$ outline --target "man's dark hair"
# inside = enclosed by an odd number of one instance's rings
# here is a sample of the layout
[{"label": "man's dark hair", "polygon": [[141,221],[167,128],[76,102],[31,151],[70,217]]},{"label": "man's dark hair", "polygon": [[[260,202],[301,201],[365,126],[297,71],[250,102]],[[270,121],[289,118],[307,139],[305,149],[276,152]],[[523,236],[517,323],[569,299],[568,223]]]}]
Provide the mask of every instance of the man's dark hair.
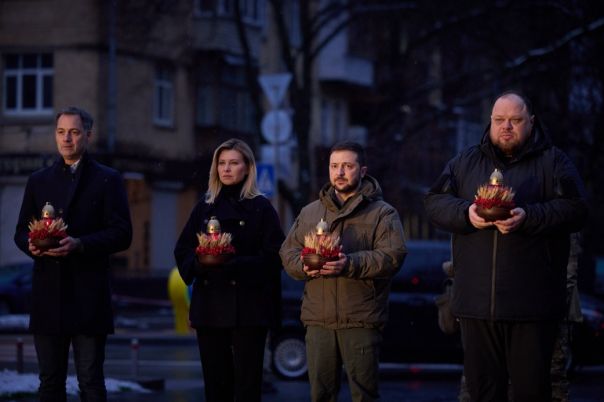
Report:
[{"label": "man's dark hair", "polygon": [[361,166],[366,166],[366,157],[365,150],[362,145],[356,142],[348,141],[344,141],[346,142],[341,142],[337,143],[331,147],[330,151],[330,155],[336,151],[349,151],[353,152],[357,154],[357,160]]},{"label": "man's dark hair", "polygon": [[518,97],[522,100],[525,105],[526,108],[529,115],[531,117],[534,113],[533,105],[530,99],[524,94],[520,91],[516,90],[506,90],[496,97],[491,106],[491,110],[493,109],[495,102],[501,98],[511,95],[514,95]]},{"label": "man's dark hair", "polygon": [[56,115],[56,123],[62,115],[76,115],[80,117],[84,131],[87,132],[91,131],[93,124],[93,118],[88,112],[83,109],[74,106],[70,106],[59,111]]}]

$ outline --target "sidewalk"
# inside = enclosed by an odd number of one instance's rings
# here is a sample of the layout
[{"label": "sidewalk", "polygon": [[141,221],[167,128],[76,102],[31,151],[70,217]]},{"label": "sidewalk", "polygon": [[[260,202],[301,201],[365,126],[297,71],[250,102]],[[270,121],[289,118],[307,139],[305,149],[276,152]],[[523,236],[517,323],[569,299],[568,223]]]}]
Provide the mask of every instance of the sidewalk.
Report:
[{"label": "sidewalk", "polygon": [[164,345],[172,345],[176,344],[193,345],[197,346],[197,340],[194,332],[190,332],[189,334],[177,334],[174,330],[170,329],[140,330],[116,329],[115,333],[107,337],[107,344],[116,345],[131,344],[132,340],[134,339],[138,340],[139,344]]}]

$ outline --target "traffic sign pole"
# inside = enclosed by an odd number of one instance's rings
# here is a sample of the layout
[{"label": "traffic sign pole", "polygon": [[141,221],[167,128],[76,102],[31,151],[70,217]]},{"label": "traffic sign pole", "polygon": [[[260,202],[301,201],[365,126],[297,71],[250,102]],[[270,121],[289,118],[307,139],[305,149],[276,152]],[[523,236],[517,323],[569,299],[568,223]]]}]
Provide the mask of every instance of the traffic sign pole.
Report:
[{"label": "traffic sign pole", "polygon": [[[281,73],[279,74],[263,74],[258,77],[259,83],[265,94],[267,99],[273,109],[263,117],[261,127],[261,131],[265,139],[274,146],[274,163],[275,183],[278,183],[279,147],[280,143],[288,140],[291,133],[292,127],[290,116],[280,108],[293,75],[289,73]],[[279,200],[278,189],[275,188],[275,195],[273,198],[273,204],[278,213],[281,214]]]}]

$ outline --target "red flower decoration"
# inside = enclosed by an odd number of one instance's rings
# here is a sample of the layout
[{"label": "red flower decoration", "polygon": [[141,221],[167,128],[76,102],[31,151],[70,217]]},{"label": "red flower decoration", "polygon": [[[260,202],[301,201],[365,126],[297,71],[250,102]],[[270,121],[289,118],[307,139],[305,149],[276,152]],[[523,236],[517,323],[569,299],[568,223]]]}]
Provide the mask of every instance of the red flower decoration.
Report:
[{"label": "red flower decoration", "polygon": [[514,208],[515,204],[513,199],[515,194],[512,188],[498,184],[485,184],[478,188],[475,198],[475,204],[483,208],[487,209],[495,207],[510,208],[508,209]]},{"label": "red flower decoration", "polygon": [[210,234],[210,235],[201,233],[197,235],[199,242],[199,244],[195,251],[197,255],[211,255],[216,256],[224,254],[235,254],[235,248],[231,244],[231,240],[232,238],[230,233]]},{"label": "red flower decoration", "polygon": [[330,234],[317,235],[316,233],[312,232],[305,236],[304,247],[301,252],[302,257],[308,254],[318,254],[325,258],[330,260],[337,259],[343,247],[339,244],[340,240],[338,236],[333,236]]},{"label": "red flower decoration", "polygon": [[68,236],[66,232],[67,226],[60,217],[56,219],[48,220],[39,220],[33,219],[28,226],[30,230],[28,234],[29,239],[33,240],[38,239],[40,240],[50,238],[64,238]]}]

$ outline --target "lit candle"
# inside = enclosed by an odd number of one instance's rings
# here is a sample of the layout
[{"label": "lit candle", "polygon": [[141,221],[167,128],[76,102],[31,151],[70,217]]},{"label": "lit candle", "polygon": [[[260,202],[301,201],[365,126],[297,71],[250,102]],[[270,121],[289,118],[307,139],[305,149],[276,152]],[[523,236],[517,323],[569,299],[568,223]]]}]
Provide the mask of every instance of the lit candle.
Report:
[{"label": "lit candle", "polygon": [[325,235],[329,232],[329,228],[327,223],[322,217],[320,221],[316,226],[316,232],[317,236],[320,236]]},{"label": "lit candle", "polygon": [[211,237],[213,239],[218,239],[220,236],[221,230],[220,223],[215,216],[212,216],[208,222],[207,227],[207,232]]},{"label": "lit candle", "polygon": [[47,204],[43,207],[42,212],[42,219],[46,227],[49,227],[52,223],[54,219],[55,215],[55,211],[53,206],[48,202],[45,203]]},{"label": "lit candle", "polygon": [[503,174],[496,168],[495,168],[491,175],[489,180],[491,185],[495,186],[499,186],[503,184]]}]

